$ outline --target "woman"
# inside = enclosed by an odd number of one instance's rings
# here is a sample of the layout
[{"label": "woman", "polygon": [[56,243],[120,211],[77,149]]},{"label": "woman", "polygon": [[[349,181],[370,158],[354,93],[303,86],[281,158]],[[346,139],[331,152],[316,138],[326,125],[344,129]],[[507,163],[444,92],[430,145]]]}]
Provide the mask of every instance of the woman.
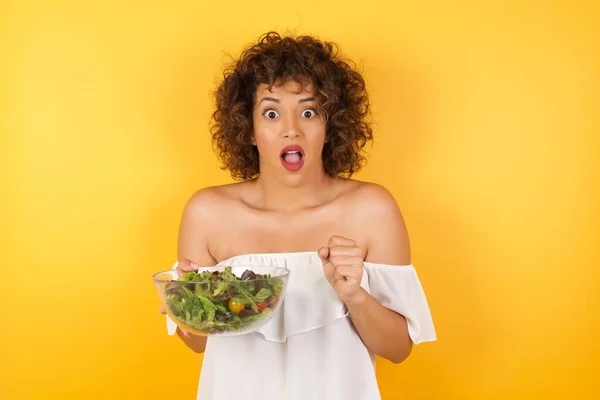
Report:
[{"label": "woman", "polygon": [[399,209],[389,192],[378,185],[349,179],[363,164],[362,147],[373,138],[368,121],[369,105],[363,77],[336,53],[334,45],[309,37],[283,37],[271,32],[243,52],[239,60],[230,67],[216,93],[216,107],[212,137],[224,165],[240,183],[202,189],[193,195],[183,211],[178,244],[178,273],[210,265],[269,265],[285,267],[291,270],[285,301],[277,314],[256,333],[233,337],[199,337],[180,330],[169,320],[170,333],[175,333],[195,352],[205,352],[197,398],[204,400],[254,399],[269,400],[368,400],[380,398],[374,367],[375,355],[399,364],[410,355],[413,344],[436,339],[427,302],[411,262],[407,232]]}]

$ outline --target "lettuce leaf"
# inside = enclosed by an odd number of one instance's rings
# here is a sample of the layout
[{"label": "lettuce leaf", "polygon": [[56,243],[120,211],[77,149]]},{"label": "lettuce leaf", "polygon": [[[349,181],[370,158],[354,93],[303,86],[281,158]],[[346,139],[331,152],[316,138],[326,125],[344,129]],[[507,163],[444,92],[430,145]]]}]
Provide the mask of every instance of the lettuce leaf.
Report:
[{"label": "lettuce leaf", "polygon": [[265,288],[261,288],[257,294],[253,296],[253,299],[254,301],[259,303],[264,301],[272,294],[271,290]]},{"label": "lettuce leaf", "polygon": [[273,294],[277,295],[278,294],[282,291],[283,287],[283,280],[280,278],[269,278],[268,281],[269,284],[273,293]]},{"label": "lettuce leaf", "polygon": [[220,304],[216,303],[218,304],[215,304],[216,310],[217,310],[224,314],[227,314],[228,312],[227,308],[224,305]]},{"label": "lettuce leaf", "polygon": [[183,313],[183,304],[181,300],[181,296],[177,294],[168,294],[166,298],[167,305],[173,314],[178,317]]},{"label": "lettuce leaf", "polygon": [[200,299],[197,295],[191,294],[193,295],[187,297],[183,299],[183,309],[185,313],[185,319],[188,321],[197,321],[201,320],[204,310]]},{"label": "lettuce leaf", "polygon": [[216,307],[214,303],[210,300],[204,296],[196,295],[198,298],[202,306],[204,312],[206,316],[205,319],[209,322],[214,322],[215,318]]},{"label": "lettuce leaf", "polygon": [[237,276],[232,272],[232,267],[226,267],[223,272],[220,273],[220,278],[225,281],[235,281],[239,280]]},{"label": "lettuce leaf", "polygon": [[219,281],[214,289],[211,295],[215,297],[221,294],[226,292],[229,286],[227,282],[221,281]]}]

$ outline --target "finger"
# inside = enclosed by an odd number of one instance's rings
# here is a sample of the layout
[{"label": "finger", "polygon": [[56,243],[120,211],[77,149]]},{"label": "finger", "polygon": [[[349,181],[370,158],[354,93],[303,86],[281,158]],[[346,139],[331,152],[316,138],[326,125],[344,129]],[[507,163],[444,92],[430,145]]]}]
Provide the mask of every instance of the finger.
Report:
[{"label": "finger", "polygon": [[344,280],[351,284],[358,283],[359,273],[354,267],[342,266],[337,266],[335,272],[335,277],[339,280]]},{"label": "finger", "polygon": [[359,257],[340,255],[342,256],[333,256],[329,258],[330,262],[335,266],[346,266],[355,267],[353,268],[359,267],[363,260]]},{"label": "finger", "polygon": [[160,306],[159,310],[161,314],[166,315],[166,312],[163,306]]},{"label": "finger", "polygon": [[328,247],[341,246],[351,247],[355,247],[358,245],[357,244],[354,240],[346,238],[341,236],[340,236],[335,235],[331,236],[328,243]]},{"label": "finger", "polygon": [[200,267],[198,264],[192,261],[188,260],[183,260],[181,261],[180,261],[177,267],[180,270],[184,272],[190,272],[198,270]]},{"label": "finger", "polygon": [[327,247],[321,247],[318,252],[318,254],[321,259],[324,263],[326,263],[330,260],[328,260],[329,256],[329,248]]},{"label": "finger", "polygon": [[338,246],[334,246],[329,249],[329,257],[331,258],[337,256],[346,256],[363,258],[363,253],[361,249],[357,247]]},{"label": "finger", "polygon": [[323,269],[326,275],[331,275],[334,273],[335,265],[328,259],[322,261],[323,267]]},{"label": "finger", "polygon": [[192,334],[180,328],[178,328],[185,337],[188,338],[192,336]]}]

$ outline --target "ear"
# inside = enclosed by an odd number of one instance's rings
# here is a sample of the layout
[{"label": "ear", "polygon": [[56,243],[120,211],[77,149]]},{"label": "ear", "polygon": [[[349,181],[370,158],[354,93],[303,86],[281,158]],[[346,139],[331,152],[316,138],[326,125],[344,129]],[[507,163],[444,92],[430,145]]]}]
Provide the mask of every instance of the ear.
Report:
[{"label": "ear", "polygon": [[254,146],[258,145],[256,143],[255,137],[253,135],[251,138],[251,144]]}]

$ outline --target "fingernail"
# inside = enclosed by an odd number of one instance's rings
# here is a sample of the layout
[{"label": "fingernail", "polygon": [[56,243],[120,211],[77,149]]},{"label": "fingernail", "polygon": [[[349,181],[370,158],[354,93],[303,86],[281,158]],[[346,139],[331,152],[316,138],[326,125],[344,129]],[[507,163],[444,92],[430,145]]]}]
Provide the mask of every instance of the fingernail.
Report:
[{"label": "fingernail", "polygon": [[185,336],[189,338],[191,335],[192,334],[186,331],[183,331],[184,335]]},{"label": "fingernail", "polygon": [[196,263],[192,261],[193,262],[190,262],[191,267],[195,268],[199,268],[199,265]]}]

